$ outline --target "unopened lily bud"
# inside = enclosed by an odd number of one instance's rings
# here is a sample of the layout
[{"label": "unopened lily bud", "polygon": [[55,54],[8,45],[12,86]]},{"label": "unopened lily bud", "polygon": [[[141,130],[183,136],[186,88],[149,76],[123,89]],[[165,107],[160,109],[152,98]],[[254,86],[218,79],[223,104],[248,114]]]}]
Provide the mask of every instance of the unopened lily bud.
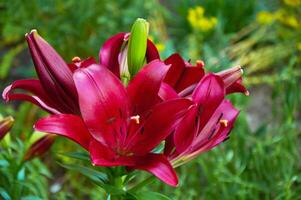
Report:
[{"label": "unopened lily bud", "polygon": [[24,158],[23,158],[25,161],[30,160],[36,157],[38,157],[42,155],[48,151],[54,142],[56,137],[55,135],[50,134],[46,134],[46,135],[42,137],[33,143],[30,147],[25,154]]},{"label": "unopened lily bud", "polygon": [[147,47],[147,40],[149,28],[149,24],[146,20],[139,18],[138,18],[133,25],[131,31],[128,44],[128,54],[127,54],[129,73],[130,71],[131,76],[134,76],[140,69],[144,65]]},{"label": "unopened lily bud", "polygon": [[225,84],[225,87],[228,87],[234,83],[242,77],[243,71],[241,67],[242,66],[237,66],[230,68],[217,73],[217,75],[219,75],[223,80]]},{"label": "unopened lily bud", "polygon": [[12,127],[13,126],[14,120],[12,117],[7,117],[1,120],[0,121],[0,141],[6,134],[7,133],[8,133]]},{"label": "unopened lily bud", "polygon": [[242,85],[242,77],[243,71],[240,65],[229,69],[224,70],[220,72],[216,73],[216,75],[220,76],[225,84],[226,94],[229,94],[237,92],[243,93],[248,96],[249,94],[248,90]]}]

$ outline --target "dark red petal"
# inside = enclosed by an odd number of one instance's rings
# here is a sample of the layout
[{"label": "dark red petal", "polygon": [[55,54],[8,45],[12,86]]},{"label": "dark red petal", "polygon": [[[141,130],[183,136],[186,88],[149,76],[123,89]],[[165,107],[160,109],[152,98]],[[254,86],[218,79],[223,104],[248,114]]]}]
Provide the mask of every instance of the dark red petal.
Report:
[{"label": "dark red petal", "polygon": [[77,102],[77,95],[74,83],[72,77],[72,72],[68,66],[64,61],[50,45],[42,38],[38,35],[36,31],[32,31],[31,33],[26,35],[26,40],[27,40],[34,64],[40,81],[44,88],[47,88],[48,95],[55,99],[57,103],[61,105],[66,113],[78,113],[79,110]]},{"label": "dark red petal", "polygon": [[80,58],[76,57],[75,58],[79,60],[76,60],[72,63],[68,64],[69,67],[72,72],[73,72],[77,69],[80,68],[84,68],[89,66],[93,64],[97,64],[97,63],[93,57],[90,57],[84,60],[80,60]]},{"label": "dark red petal", "polygon": [[[193,144],[191,149],[192,151],[201,152],[205,150],[207,150],[215,146],[224,140],[228,135],[228,134],[233,127],[234,122],[239,113],[239,111],[235,108],[232,105],[229,100],[224,100],[218,107],[210,118],[209,120],[204,127],[204,128],[200,130],[196,139],[194,139]],[[225,127],[222,123],[221,125],[221,120],[227,120],[226,126]]]},{"label": "dark red petal", "polygon": [[94,139],[92,139],[92,141],[90,143],[89,150],[91,158],[93,165],[102,166],[134,166],[136,162],[135,157],[131,156],[124,156],[118,155],[109,147],[105,146]]},{"label": "dark red petal", "polygon": [[192,103],[189,99],[176,99],[175,100],[171,100],[157,105],[150,110],[149,116],[145,116],[146,120],[145,124],[141,124],[142,127],[135,132],[130,134],[127,140],[128,147],[127,149],[132,152],[138,155],[143,155],[149,152],[154,148],[162,141],[172,132],[176,125],[179,118],[182,117]]},{"label": "dark red petal", "polygon": [[124,40],[126,33],[118,33],[110,38],[105,42],[100,50],[99,55],[100,64],[106,67],[110,70],[118,77],[119,77],[119,69],[118,56],[120,52],[122,45],[125,40]]},{"label": "dark red petal", "polygon": [[92,65],[86,68],[78,69],[74,74],[74,79],[79,96],[79,102],[82,116],[90,132],[94,138],[105,145],[112,146],[122,143],[126,136],[126,127],[129,116],[128,102],[125,88],[117,77],[112,74],[107,68],[99,65]]},{"label": "dark red petal", "polygon": [[174,153],[175,147],[174,140],[174,136],[173,132],[165,139],[164,154],[164,155],[169,156]]},{"label": "dark red petal", "polygon": [[242,82],[242,79],[239,79],[228,87],[226,89],[226,94],[239,93],[243,93],[248,96],[249,94],[249,92],[244,86],[241,82]]},{"label": "dark red petal", "polygon": [[143,67],[130,82],[127,88],[127,91],[131,102],[132,108],[132,115],[140,114],[147,110],[160,101],[158,94],[162,81],[165,75],[169,68],[169,67],[162,62],[158,60],[154,60]]},{"label": "dark red petal", "polygon": [[[59,113],[58,109],[62,111],[62,108],[53,101],[44,90],[42,86],[41,85],[39,80],[29,79],[25,79],[27,80],[18,80],[14,82],[10,85],[5,88],[2,94],[3,99],[7,101],[14,100],[24,100],[29,101],[39,106],[48,112],[53,113]],[[33,94],[33,96],[32,96],[25,94],[14,94],[11,92],[15,89],[21,89],[29,92]]]},{"label": "dark red petal", "polygon": [[173,186],[177,186],[178,182],[178,178],[173,168],[169,162],[163,154],[149,154],[147,155],[142,157],[138,160],[136,165],[131,168],[148,171],[167,184]]},{"label": "dark red petal", "polygon": [[204,75],[204,70],[202,66],[196,66],[186,65],[185,61],[183,60],[179,54],[173,54],[165,60],[166,65],[167,64],[171,64],[171,66],[164,80],[164,82],[168,83],[170,85],[178,92],[179,92],[193,84],[199,82]]},{"label": "dark red petal", "polygon": [[172,99],[179,98],[178,94],[176,92],[169,84],[162,82],[160,89],[158,94],[163,101],[170,100]]},{"label": "dark red petal", "polygon": [[200,128],[203,128],[209,119],[212,114],[215,110],[220,104],[223,101],[225,94],[224,84],[220,77],[216,75],[212,74],[208,74],[199,82],[194,91],[192,95],[192,97],[193,101],[199,105],[200,121]]},{"label": "dark red petal", "polygon": [[210,103],[218,106],[223,99],[225,94],[224,86],[223,82],[219,76],[212,74],[207,74],[198,84],[193,92],[192,97],[195,102],[201,105]]},{"label": "dark red petal", "polygon": [[25,154],[24,159],[25,160],[29,160],[35,157],[37,157],[42,155],[48,151],[51,147],[55,140],[55,135],[53,135],[47,134],[32,144]]},{"label": "dark red petal", "polygon": [[196,105],[193,105],[179,123],[174,133],[174,144],[175,142],[176,151],[180,153],[186,150],[192,143],[197,134],[199,125],[198,108]]},{"label": "dark red petal", "polygon": [[84,148],[88,150],[90,141],[91,140],[91,136],[86,127],[83,121],[79,116],[68,114],[61,114],[59,115],[54,115],[44,118],[40,119],[35,125],[34,128],[39,131],[56,134],[59,135],[66,137],[74,141],[79,144]]},{"label": "dark red petal", "polygon": [[147,47],[146,54],[147,62],[150,62],[156,59],[160,59],[160,56],[158,51],[156,47],[151,40],[148,39],[147,42]]},{"label": "dark red petal", "polygon": [[243,71],[241,67],[242,66],[236,66],[219,72],[215,74],[221,77],[224,83],[226,89],[226,93],[228,94],[238,92],[244,93],[247,95],[249,94],[247,90],[242,84],[242,77]]}]

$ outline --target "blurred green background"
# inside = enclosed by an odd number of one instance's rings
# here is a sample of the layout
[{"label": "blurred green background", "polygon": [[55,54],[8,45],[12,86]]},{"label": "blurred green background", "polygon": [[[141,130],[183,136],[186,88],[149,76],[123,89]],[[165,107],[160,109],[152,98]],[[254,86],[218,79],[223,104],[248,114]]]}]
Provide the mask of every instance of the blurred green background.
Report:
[{"label": "blurred green background", "polygon": [[[154,0],[140,1],[121,0],[117,1],[107,0],[0,0],[0,91],[14,80],[36,76],[23,34],[35,28],[68,62],[75,56],[84,58],[90,56],[97,58],[99,49],[105,40],[113,34],[124,31],[129,31],[134,20],[139,17],[147,19],[150,23],[150,35],[160,51],[163,59],[175,51],[194,62],[198,59],[205,60],[207,70],[218,71],[240,63],[244,68],[244,81],[250,91],[250,96],[230,95],[231,101],[242,111],[228,141],[211,151],[203,154],[193,161],[177,169],[180,179],[178,188],[172,188],[158,181],[154,182],[146,189],[163,193],[174,199],[196,200],[203,199],[301,199],[301,164],[300,160],[301,102],[300,82],[301,70],[301,0],[174,0],[158,1]],[[0,145],[0,195],[4,199],[10,195],[12,199],[102,199],[103,191],[84,177],[75,172],[65,170],[56,162],[73,162],[61,156],[57,153],[78,148],[74,144],[63,139],[57,141],[51,151],[39,159],[35,159],[21,168],[14,164],[21,162],[24,152],[36,138],[37,133],[33,134],[32,126],[38,117],[46,114],[32,104],[16,102],[6,104],[1,99],[0,116],[15,116],[16,123],[11,132]],[[11,190],[18,190],[15,197],[11,196]]]}]

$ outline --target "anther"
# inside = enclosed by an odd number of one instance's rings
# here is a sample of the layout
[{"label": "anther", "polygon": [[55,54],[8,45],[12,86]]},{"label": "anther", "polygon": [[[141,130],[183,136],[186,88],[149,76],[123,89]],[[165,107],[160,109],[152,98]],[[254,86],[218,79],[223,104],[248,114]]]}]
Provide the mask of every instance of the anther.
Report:
[{"label": "anther", "polygon": [[196,66],[199,67],[204,67],[205,65],[205,63],[201,60],[197,60],[196,62]]},{"label": "anther", "polygon": [[225,127],[229,126],[228,125],[228,120],[220,120],[220,124]]},{"label": "anther", "polygon": [[72,60],[73,63],[80,62],[81,60],[81,58],[76,56],[77,57],[73,57]]},{"label": "anther", "polygon": [[134,120],[135,123],[138,124],[140,123],[140,116],[139,115],[133,116],[129,119]]}]

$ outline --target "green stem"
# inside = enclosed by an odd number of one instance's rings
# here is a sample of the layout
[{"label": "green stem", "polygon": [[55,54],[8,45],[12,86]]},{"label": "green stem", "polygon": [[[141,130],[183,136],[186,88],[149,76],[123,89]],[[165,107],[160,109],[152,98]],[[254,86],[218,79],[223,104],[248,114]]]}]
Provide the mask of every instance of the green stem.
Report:
[{"label": "green stem", "polygon": [[130,189],[127,191],[131,192],[134,192],[139,190],[143,187],[150,184],[151,183],[155,180],[155,176],[151,176],[147,178],[141,182],[134,186]]}]

